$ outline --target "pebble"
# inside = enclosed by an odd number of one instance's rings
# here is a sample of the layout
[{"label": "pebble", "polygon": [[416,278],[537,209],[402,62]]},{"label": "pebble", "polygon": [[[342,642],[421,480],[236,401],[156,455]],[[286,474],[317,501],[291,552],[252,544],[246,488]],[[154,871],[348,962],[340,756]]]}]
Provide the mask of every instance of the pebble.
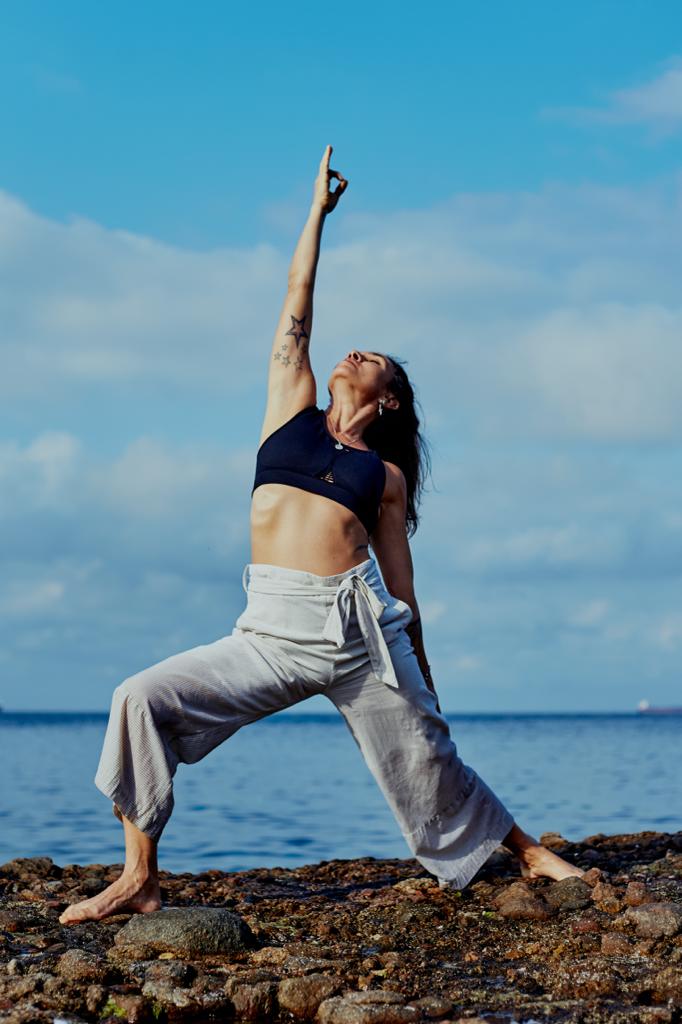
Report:
[{"label": "pebble", "polygon": [[631,943],[627,936],[621,933],[615,932],[608,932],[601,935],[601,952],[608,955],[627,954],[631,952]]},{"label": "pebble", "polygon": [[[407,1024],[419,1020],[419,1011],[416,1007],[403,1005],[405,1001],[403,997],[395,998],[396,993],[374,991],[349,993],[347,996],[333,997],[324,1001],[319,1007],[316,1019],[320,1024]],[[372,997],[363,1000],[361,996]]]},{"label": "pebble", "polygon": [[343,980],[336,976],[317,973],[299,977],[294,977],[283,979],[278,986],[278,1000],[280,1007],[287,1011],[300,1020],[312,1019],[323,1001],[337,994],[343,986]]},{"label": "pebble", "polygon": [[237,1021],[253,1021],[271,1018],[274,1014],[276,1007],[277,985],[274,980],[253,981],[249,982],[231,978],[224,989],[232,1001]]},{"label": "pebble", "polygon": [[520,881],[514,883],[504,890],[494,901],[501,915],[506,918],[528,920],[545,920],[552,916],[554,909],[540,896],[533,893],[527,883]]},{"label": "pebble", "polygon": [[651,902],[656,902],[655,898],[650,889],[646,884],[640,881],[630,881],[627,885],[624,896],[624,901],[627,906],[636,906]]},{"label": "pebble", "polygon": [[656,938],[675,935],[682,931],[682,904],[661,901],[627,908],[617,919],[622,925],[634,924],[638,935],[647,938]]},{"label": "pebble", "polygon": [[168,961],[160,960],[149,965],[145,972],[145,980],[178,986],[190,986],[197,976],[197,970],[192,964],[179,960]]},{"label": "pebble", "polygon": [[653,977],[652,990],[652,998],[657,1002],[665,1002],[671,999],[675,1005],[682,1006],[682,967],[674,965],[665,968]]},{"label": "pebble", "polygon": [[593,897],[593,889],[579,876],[570,876],[564,879],[553,882],[543,894],[544,898],[548,904],[558,910],[565,911],[581,909],[590,905]]},{"label": "pebble", "polygon": [[416,1009],[429,1020],[436,1020],[446,1016],[452,1012],[453,1007],[453,1003],[448,999],[431,996],[427,996],[422,998],[411,1001],[408,1006]]},{"label": "pebble", "polygon": [[606,882],[600,881],[592,888],[592,898],[597,908],[611,914],[615,914],[622,910],[625,905],[621,895],[615,886]]},{"label": "pebble", "polygon": [[68,950],[59,957],[56,968],[58,973],[64,980],[74,983],[102,983],[112,972],[111,966],[93,954],[82,949],[74,948]]}]

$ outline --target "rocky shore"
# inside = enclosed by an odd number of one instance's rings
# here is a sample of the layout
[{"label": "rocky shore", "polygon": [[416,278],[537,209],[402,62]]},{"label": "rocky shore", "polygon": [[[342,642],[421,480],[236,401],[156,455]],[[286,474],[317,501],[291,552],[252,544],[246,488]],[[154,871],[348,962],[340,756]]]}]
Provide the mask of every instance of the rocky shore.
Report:
[{"label": "rocky shore", "polygon": [[95,894],[119,875],[122,865],[58,865],[44,857],[16,859],[0,867],[0,1022],[10,1024],[101,1022],[315,1021],[319,1024],[408,1024],[420,1022],[611,1022],[682,1023],[682,833],[644,832],[625,835],[594,835],[574,843],[548,832],[540,840],[588,872],[584,878],[521,880],[516,860],[500,847],[464,890],[441,889],[415,860],[328,861],[295,869],[264,869],[230,873],[214,869],[200,874],[160,874],[164,909],[153,914],[122,915],[65,927],[57,919],[68,904]]}]

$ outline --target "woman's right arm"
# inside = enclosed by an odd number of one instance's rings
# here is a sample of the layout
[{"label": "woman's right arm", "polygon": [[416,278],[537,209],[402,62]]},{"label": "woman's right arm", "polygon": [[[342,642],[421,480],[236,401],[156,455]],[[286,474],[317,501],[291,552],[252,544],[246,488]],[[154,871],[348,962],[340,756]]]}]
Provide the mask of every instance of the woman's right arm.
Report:
[{"label": "woman's right arm", "polygon": [[[332,210],[347,185],[346,180],[335,171],[328,169],[332,146],[328,146],[323,156],[316,181],[313,201],[289,268],[287,294],[282,308],[273,343],[269,366],[267,406],[260,443],[274,430],[301,409],[316,402],[316,385],[309,359],[309,344],[312,327],[314,283],[319,255],[322,230],[327,213]],[[329,180],[331,176],[339,178],[340,183],[335,193],[329,191]]]}]

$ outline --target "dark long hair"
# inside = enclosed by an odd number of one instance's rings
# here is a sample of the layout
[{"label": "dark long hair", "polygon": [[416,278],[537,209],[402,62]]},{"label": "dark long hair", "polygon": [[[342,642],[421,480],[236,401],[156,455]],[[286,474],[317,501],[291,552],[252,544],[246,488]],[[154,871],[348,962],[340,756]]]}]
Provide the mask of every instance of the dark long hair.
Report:
[{"label": "dark long hair", "polygon": [[405,363],[397,357],[388,355],[394,369],[394,376],[386,387],[400,402],[398,409],[391,409],[384,405],[382,415],[376,417],[363,433],[363,439],[369,447],[375,449],[382,459],[398,465],[404,474],[407,486],[407,501],[406,524],[408,537],[414,536],[419,524],[418,511],[427,474],[431,472],[431,461],[428,449],[429,443],[419,429],[422,421],[416,411],[417,400],[413,388],[403,367]]}]

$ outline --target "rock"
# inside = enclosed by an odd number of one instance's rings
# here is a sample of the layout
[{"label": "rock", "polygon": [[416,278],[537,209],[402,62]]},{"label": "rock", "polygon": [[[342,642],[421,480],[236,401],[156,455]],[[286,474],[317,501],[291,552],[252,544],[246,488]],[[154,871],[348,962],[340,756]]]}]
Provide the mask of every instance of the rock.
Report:
[{"label": "rock", "polygon": [[328,971],[343,971],[346,965],[342,960],[329,960],[317,957],[313,957],[298,955],[296,956],[289,956],[283,964],[283,970],[291,974],[300,975],[318,973]]},{"label": "rock", "polygon": [[111,1017],[124,1020],[131,1024],[142,1024],[153,1019],[149,1005],[142,995],[127,993],[110,992],[107,1001],[101,1009],[100,1016],[104,1018]]},{"label": "rock", "polygon": [[512,919],[545,920],[554,913],[554,909],[540,896],[533,893],[527,883],[520,881],[513,883],[501,892],[493,901],[502,916]]},{"label": "rock", "polygon": [[148,1000],[169,1011],[179,1010],[195,1012],[199,1011],[200,1007],[190,990],[183,986],[176,986],[167,981],[152,979],[143,983],[142,990],[143,996]]},{"label": "rock", "polygon": [[411,893],[418,893],[427,891],[432,889],[437,890],[439,885],[435,878],[429,877],[422,877],[418,878],[410,878],[402,880],[394,884],[392,888],[396,890]]},{"label": "rock", "polygon": [[100,1016],[99,1011],[102,1006],[106,1001],[107,995],[107,990],[104,985],[96,984],[92,984],[87,987],[85,997],[87,1012],[93,1015]]},{"label": "rock", "polygon": [[656,902],[656,898],[651,892],[644,882],[636,881],[630,881],[627,886],[624,896],[624,901],[627,906],[637,906],[646,903]]},{"label": "rock", "polygon": [[153,981],[175,986],[190,986],[197,976],[197,970],[193,965],[180,960],[159,960],[145,969],[145,981]]},{"label": "rock", "polygon": [[282,965],[290,956],[289,952],[285,949],[281,947],[271,946],[266,946],[254,952],[251,958],[251,962],[255,965],[276,966]]},{"label": "rock", "polygon": [[43,878],[61,875],[61,869],[56,866],[51,857],[34,857],[32,858],[16,858],[0,866],[0,876],[7,876],[21,880],[38,877]]},{"label": "rock", "polygon": [[617,913],[623,909],[624,903],[616,887],[606,882],[600,881],[591,890],[593,900],[598,909],[602,910],[608,913]]},{"label": "rock", "polygon": [[632,952],[630,941],[627,936],[617,932],[607,932],[602,935],[601,940],[601,952],[607,955],[613,955],[628,954]]},{"label": "rock", "polygon": [[[161,873],[166,905],[174,909],[156,913],[164,925],[180,912],[186,924],[181,949],[164,932],[129,936],[133,928],[150,927],[151,915],[121,914],[63,929],[56,919],[72,893],[101,889],[121,873],[123,865],[52,865],[48,859],[21,859],[6,865],[0,880],[0,1023],[5,1024],[137,1020],[143,1024],[215,1021],[338,1024],[448,1024],[465,1015],[468,1024],[515,1013],[518,1020],[615,1022],[636,1024],[678,1024],[682,962],[682,833],[643,833],[594,837],[590,862],[588,840],[569,847],[581,866],[600,865],[582,875],[560,880],[519,878],[508,851],[500,871],[485,870],[465,891],[441,890],[415,860],[389,859],[336,860],[287,869]],[[197,914],[203,923],[214,913],[233,912],[254,931],[241,948],[204,957],[211,947],[187,919]]]},{"label": "rock", "polygon": [[377,1003],[386,1004],[403,1004],[407,1001],[401,993],[395,991],[378,989],[365,991],[351,992],[347,993],[344,998],[349,1002],[361,1004],[373,1004]]},{"label": "rock", "polygon": [[288,978],[281,981],[278,988],[278,1001],[281,1008],[290,1012],[295,1017],[302,1020],[312,1020],[322,1002],[339,992],[343,984],[342,979],[334,975],[310,974],[305,976]]},{"label": "rock", "polygon": [[555,909],[563,911],[581,909],[591,905],[593,889],[579,876],[570,876],[553,882],[543,895],[548,904]]},{"label": "rock", "polygon": [[539,838],[540,845],[552,850],[561,850],[570,844],[559,832],[553,831],[549,831],[541,834]]},{"label": "rock", "polygon": [[652,997],[655,1002],[666,1002],[671,999],[674,1005],[682,1005],[682,967],[672,965],[665,968],[661,971],[653,978],[652,989]]},{"label": "rock", "polygon": [[570,927],[571,932],[575,935],[579,935],[593,933],[601,933],[602,929],[601,924],[595,912],[587,912],[571,922]]},{"label": "rock", "polygon": [[638,935],[647,938],[669,937],[678,934],[682,929],[682,905],[670,902],[655,902],[627,908],[616,920],[623,925],[634,924]]},{"label": "rock", "polygon": [[584,999],[596,996],[612,996],[621,993],[623,981],[619,973],[614,970],[613,961],[593,956],[578,960],[560,962],[551,974],[551,990],[556,997],[571,999]]},{"label": "rock", "polygon": [[10,909],[0,909],[0,930],[13,933],[23,931],[39,924],[42,920],[32,907],[18,907],[14,906]]},{"label": "rock", "polygon": [[529,886],[526,882],[518,880],[499,890],[493,897],[491,902],[495,907],[499,908],[502,903],[518,895],[529,895],[531,891]]},{"label": "rock", "polygon": [[233,1004],[235,1016],[239,1021],[253,1021],[262,1019],[266,1020],[274,1016],[276,1007],[277,989],[277,983],[273,980],[248,981],[237,978],[231,978],[226,985],[225,989]]},{"label": "rock", "polygon": [[592,887],[593,886],[603,879],[603,873],[601,869],[597,867],[591,867],[580,876],[584,882]]},{"label": "rock", "polygon": [[378,990],[370,990],[365,992],[355,992],[325,1000],[319,1007],[316,1019],[320,1024],[409,1024],[419,1020],[420,1014],[419,1010],[413,1006],[403,1005],[406,999],[398,993]]},{"label": "rock", "polygon": [[255,945],[255,939],[247,924],[235,913],[221,908],[199,907],[171,908],[133,916],[115,936],[115,945],[138,960],[163,952],[169,952],[192,958],[223,953],[243,952]]},{"label": "rock", "polygon": [[91,953],[81,949],[74,948],[67,951],[60,956],[56,966],[57,973],[67,981],[76,983],[103,983],[112,973],[111,965]]},{"label": "rock", "polygon": [[413,1007],[419,1011],[421,1015],[431,1020],[436,1020],[446,1016],[452,1012],[453,1004],[450,1000],[443,998],[432,996],[427,996],[419,999],[413,1000],[408,1004],[408,1008]]}]

